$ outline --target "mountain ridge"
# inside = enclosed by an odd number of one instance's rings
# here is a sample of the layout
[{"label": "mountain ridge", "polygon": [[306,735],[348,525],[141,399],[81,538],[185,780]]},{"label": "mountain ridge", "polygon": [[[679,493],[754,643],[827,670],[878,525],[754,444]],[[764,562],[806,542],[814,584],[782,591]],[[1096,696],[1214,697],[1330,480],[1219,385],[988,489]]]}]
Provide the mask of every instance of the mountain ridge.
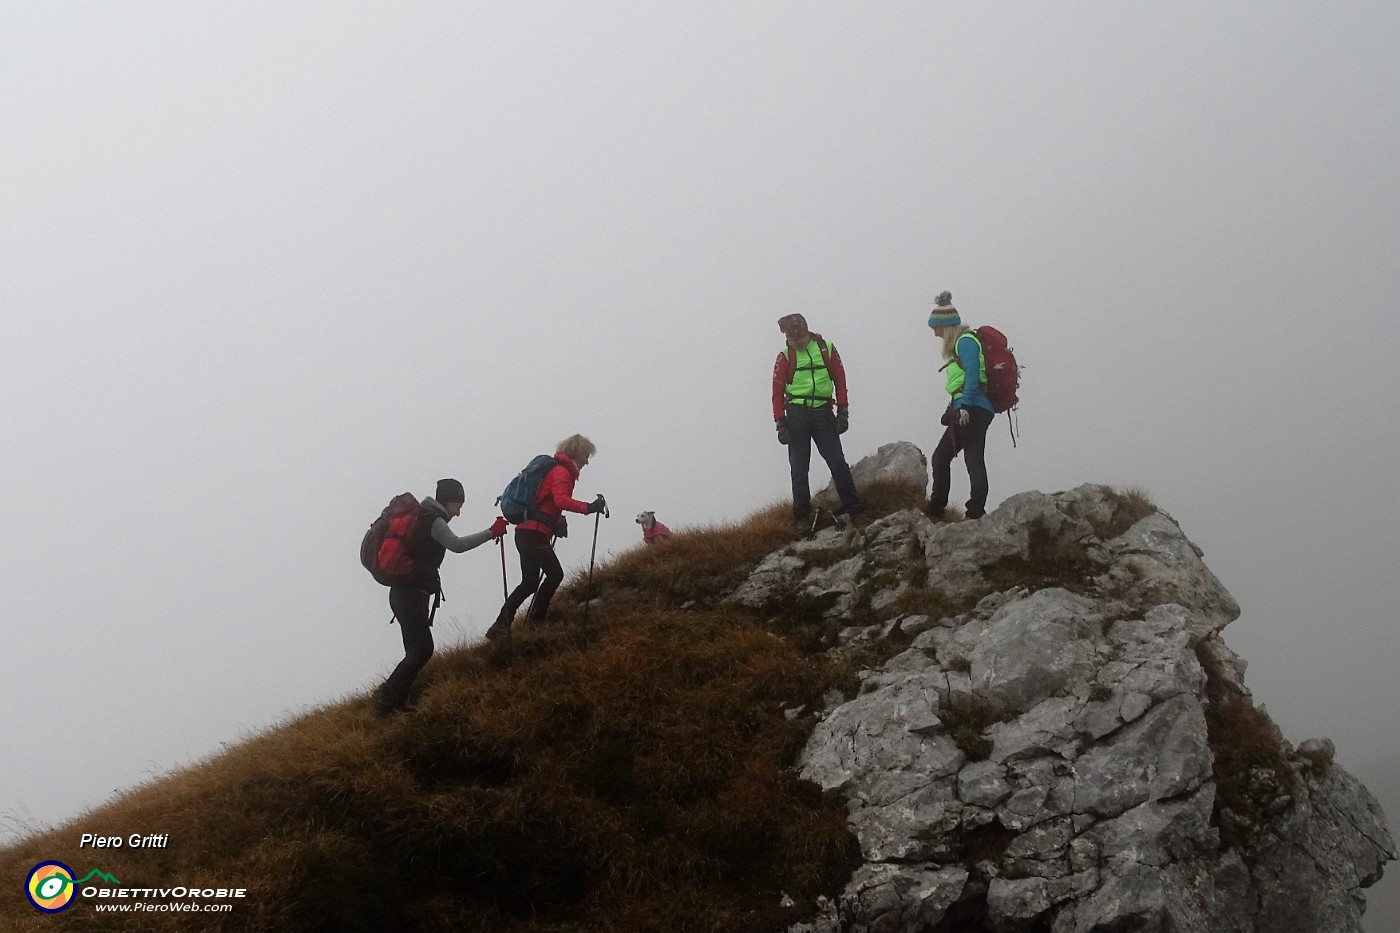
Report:
[{"label": "mountain ridge", "polygon": [[[103,852],[100,867],[130,884],[243,885],[247,899],[192,926],[178,914],[100,915],[85,901],[66,914],[78,928],[124,930],[658,930],[795,931],[1012,930],[1100,933],[1121,929],[1264,932],[1283,915],[1300,930],[1359,930],[1358,896],[1396,853],[1375,800],[1333,761],[1325,742],[1288,745],[1245,688],[1242,663],[1218,636],[1240,610],[1174,521],[1140,494],[1090,484],[1062,493],[1018,493],[980,521],[934,523],[921,513],[926,463],[913,444],[889,444],[853,469],[875,519],[863,532],[835,527],[794,542],[783,502],[734,525],[676,530],[671,541],[625,553],[560,590],[560,622],[501,644],[447,651],[427,669],[414,711],[385,722],[372,717],[367,695],[304,716],[5,851],[5,885],[42,859],[74,859],[78,832],[170,834],[169,849]],[[0,922],[15,930],[51,929],[52,920],[23,905],[0,905]]]}]

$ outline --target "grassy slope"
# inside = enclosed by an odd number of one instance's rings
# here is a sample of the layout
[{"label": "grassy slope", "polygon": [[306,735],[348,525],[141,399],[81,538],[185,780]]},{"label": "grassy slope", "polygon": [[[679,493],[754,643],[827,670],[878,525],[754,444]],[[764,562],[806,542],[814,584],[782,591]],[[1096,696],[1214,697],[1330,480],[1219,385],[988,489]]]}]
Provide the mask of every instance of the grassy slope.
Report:
[{"label": "grassy slope", "polygon": [[[839,802],[824,799],[789,770],[813,720],[785,718],[784,709],[814,703],[832,686],[853,686],[853,669],[810,650],[810,638],[785,637],[794,620],[764,619],[712,603],[789,536],[785,507],[777,505],[734,527],[691,529],[656,547],[629,552],[594,574],[603,602],[585,625],[579,609],[584,587],[578,578],[560,592],[557,625],[516,636],[510,648],[484,644],[440,654],[423,674],[414,712],[385,721],[373,717],[366,695],[298,718],[210,760],[135,790],[70,824],[0,851],[0,890],[18,893],[29,868],[41,859],[59,859],[80,873],[99,867],[131,886],[242,886],[249,894],[231,915],[110,915],[81,903],[56,918],[38,914],[20,897],[0,897],[0,928],[8,930],[253,930],[734,931],[779,929],[804,915],[816,894],[838,892],[859,856]],[[168,849],[77,850],[78,834],[85,831],[107,834],[169,833]],[[918,503],[920,492],[896,489],[869,491],[879,513]],[[797,908],[778,909],[783,892],[798,900]]]}]

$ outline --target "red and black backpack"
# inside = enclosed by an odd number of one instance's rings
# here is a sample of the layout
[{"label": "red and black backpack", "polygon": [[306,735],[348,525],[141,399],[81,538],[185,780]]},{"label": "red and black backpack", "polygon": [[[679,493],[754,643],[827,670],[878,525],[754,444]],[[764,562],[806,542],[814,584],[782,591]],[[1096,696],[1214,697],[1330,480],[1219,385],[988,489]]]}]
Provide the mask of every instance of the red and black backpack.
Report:
[{"label": "red and black backpack", "polygon": [[986,393],[995,413],[1007,412],[1018,406],[1019,368],[1012,350],[1008,345],[1006,336],[994,327],[983,325],[974,331],[981,345],[987,377]]},{"label": "red and black backpack", "polygon": [[[980,346],[987,378],[984,390],[992,406],[994,414],[1008,413],[1008,424],[1013,444],[1016,447],[1016,427],[1010,412],[1017,408],[1019,401],[1018,397],[1020,368],[1004,334],[992,326],[984,325],[972,330]],[[950,365],[959,365],[955,356],[941,367],[940,371]]]},{"label": "red and black backpack", "polygon": [[360,550],[361,563],[379,583],[389,586],[411,583],[422,569],[408,544],[423,520],[431,520],[429,513],[413,494],[406,492],[393,498],[365,533]]}]

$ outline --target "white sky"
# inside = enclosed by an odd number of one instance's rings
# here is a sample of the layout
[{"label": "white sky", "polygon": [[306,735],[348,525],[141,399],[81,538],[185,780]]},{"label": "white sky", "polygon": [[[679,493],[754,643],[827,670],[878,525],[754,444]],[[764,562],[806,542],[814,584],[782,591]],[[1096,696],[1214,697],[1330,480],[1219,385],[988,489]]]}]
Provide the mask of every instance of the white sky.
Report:
[{"label": "white sky", "polygon": [[[948,287],[967,321],[1005,330],[1026,367],[1018,450],[997,421],[988,450],[993,498],[1096,481],[1143,487],[1180,522],[1245,609],[1225,637],[1250,661],[1249,684],[1294,741],[1326,733],[1354,769],[1400,749],[1396,468],[1400,305],[1400,9],[1391,3],[1122,4],[734,3],[79,3],[11,0],[0,12],[0,437],[0,599],[7,634],[0,656],[0,822],[50,824],[299,711],[376,684],[402,652],[384,596],[355,560],[361,532],[392,495],[456,475],[469,489],[459,534],[486,526],[501,487],[528,458],[578,430],[600,447],[577,492],[610,497],[599,554],[640,541],[631,515],[650,508],[671,527],[733,519],[788,493],[784,451],[774,442],[767,397],[779,315],[798,309],[842,351],[851,379],[850,460],[900,438],[931,451],[944,398],[926,315],[934,294]],[[499,553],[485,548],[447,559],[438,644],[478,636],[500,605]],[[567,568],[587,567],[588,521],[560,549]],[[967,494],[962,462],[954,466],[954,502]]]}]

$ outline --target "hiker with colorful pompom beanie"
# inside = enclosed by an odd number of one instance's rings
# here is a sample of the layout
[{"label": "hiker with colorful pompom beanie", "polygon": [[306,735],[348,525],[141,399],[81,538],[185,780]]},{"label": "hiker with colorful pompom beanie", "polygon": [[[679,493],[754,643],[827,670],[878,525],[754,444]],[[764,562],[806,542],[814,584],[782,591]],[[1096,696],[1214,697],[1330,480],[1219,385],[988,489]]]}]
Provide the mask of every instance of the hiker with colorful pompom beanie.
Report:
[{"label": "hiker with colorful pompom beanie", "polygon": [[412,575],[390,585],[389,604],[400,627],[405,655],[379,690],[376,702],[378,712],[385,715],[404,710],[414,679],[435,652],[431,629],[437,605],[441,599],[440,567],[447,551],[459,553],[473,549],[489,540],[502,538],[508,526],[503,517],[484,530],[460,538],[449,529],[448,522],[460,515],[466,497],[462,483],[456,479],[446,478],[437,482],[435,496],[422,500],[419,515],[410,525],[403,543],[413,568]]},{"label": "hiker with colorful pompom beanie", "polygon": [[819,334],[810,332],[804,315],[793,313],[779,319],[778,324],[787,344],[776,357],[772,380],[772,411],[779,443],[787,446],[792,485],[794,525],[803,533],[811,526],[810,460],[813,443],[828,466],[837,493],[850,522],[861,524],[863,509],[839,437],[849,427],[849,410],[845,370],[836,348]]},{"label": "hiker with colorful pompom beanie", "polygon": [[940,421],[946,428],[932,456],[932,491],[925,511],[936,521],[942,521],[949,498],[951,463],[959,452],[963,452],[970,483],[970,497],[966,504],[966,517],[974,520],[983,516],[988,495],[988,482],[984,455],[987,430],[994,417],[993,406],[986,393],[987,371],[981,342],[973,329],[963,323],[948,291],[937,295],[935,306],[928,318],[928,325],[941,340],[942,371],[946,372],[946,389],[952,399]]}]

